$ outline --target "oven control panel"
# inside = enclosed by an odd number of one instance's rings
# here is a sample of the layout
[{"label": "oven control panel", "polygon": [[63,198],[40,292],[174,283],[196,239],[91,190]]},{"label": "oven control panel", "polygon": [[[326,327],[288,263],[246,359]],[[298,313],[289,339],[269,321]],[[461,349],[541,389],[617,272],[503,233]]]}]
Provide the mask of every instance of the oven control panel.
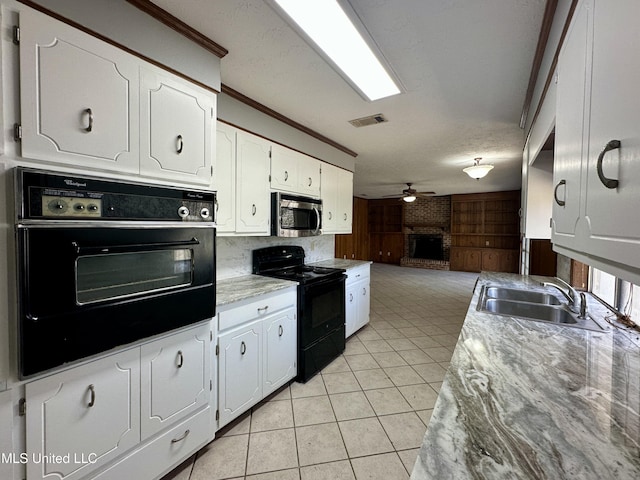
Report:
[{"label": "oven control panel", "polygon": [[90,217],[97,218],[101,217],[102,207],[102,200],[90,198],[78,198],[49,195],[42,195],[42,211],[44,217]]},{"label": "oven control panel", "polygon": [[18,195],[18,220],[113,220],[153,221],[172,222],[214,222],[215,192],[191,190],[119,181],[93,177],[80,177],[17,167],[16,180]]}]

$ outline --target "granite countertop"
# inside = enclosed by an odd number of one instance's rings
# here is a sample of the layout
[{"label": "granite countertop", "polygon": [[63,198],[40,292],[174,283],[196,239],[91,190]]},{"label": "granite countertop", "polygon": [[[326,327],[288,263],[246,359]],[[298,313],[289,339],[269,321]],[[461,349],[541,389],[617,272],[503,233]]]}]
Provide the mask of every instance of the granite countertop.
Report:
[{"label": "granite countertop", "polygon": [[483,273],[479,279],[447,373],[443,383],[412,474],[411,480],[516,479],[640,479],[640,333],[609,325],[604,318],[611,312],[589,296],[588,313],[608,330],[597,332],[476,311],[482,284],[488,283],[520,288],[541,289],[536,282],[546,277],[528,277],[511,274]]},{"label": "granite countertop", "polygon": [[355,260],[336,258],[315,262],[310,264],[311,265],[329,268],[338,268],[346,270],[373,263],[371,261]]},{"label": "granite countertop", "polygon": [[218,307],[253,297],[298,285],[297,282],[256,275],[246,275],[238,277],[220,280],[216,281],[216,306]]}]

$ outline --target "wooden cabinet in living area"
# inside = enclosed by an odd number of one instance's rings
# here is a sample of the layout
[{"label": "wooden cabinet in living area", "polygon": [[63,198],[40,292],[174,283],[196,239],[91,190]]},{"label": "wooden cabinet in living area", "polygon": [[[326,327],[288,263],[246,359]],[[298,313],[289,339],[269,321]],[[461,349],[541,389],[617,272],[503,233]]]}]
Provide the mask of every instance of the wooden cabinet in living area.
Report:
[{"label": "wooden cabinet in living area", "polygon": [[403,202],[399,202],[397,198],[388,200],[369,200],[368,205],[368,225],[370,245],[370,259],[376,262],[399,264],[401,259],[404,254],[404,236],[402,232],[403,224]]},{"label": "wooden cabinet in living area", "polygon": [[20,79],[22,139],[21,152],[23,157],[82,169],[106,171],[121,174],[131,174],[172,182],[178,182],[210,187],[212,175],[212,120],[216,114],[216,98],[215,94],[96,38],[38,12],[23,10],[20,15]]},{"label": "wooden cabinet in living area", "polygon": [[[25,388],[26,414],[26,450],[31,455],[26,467],[28,479],[58,478],[68,480],[84,478],[141,478],[134,473],[144,471],[147,477],[157,478],[170,470],[213,438],[210,402],[211,395],[210,372],[211,330],[210,321],[145,344],[119,352],[85,364],[26,383]],[[32,460],[68,455],[69,460],[61,463]]]},{"label": "wooden cabinet in living area", "polygon": [[293,286],[286,289],[252,298],[220,307],[218,314],[218,402],[219,408],[217,429],[221,428],[296,376],[297,370],[297,327],[296,320],[297,288]]},{"label": "wooden cabinet in living area", "polygon": [[483,271],[518,272],[519,232],[520,191],[515,191],[476,194],[452,195],[452,218],[451,222],[452,242],[450,257],[450,269],[474,272]]}]

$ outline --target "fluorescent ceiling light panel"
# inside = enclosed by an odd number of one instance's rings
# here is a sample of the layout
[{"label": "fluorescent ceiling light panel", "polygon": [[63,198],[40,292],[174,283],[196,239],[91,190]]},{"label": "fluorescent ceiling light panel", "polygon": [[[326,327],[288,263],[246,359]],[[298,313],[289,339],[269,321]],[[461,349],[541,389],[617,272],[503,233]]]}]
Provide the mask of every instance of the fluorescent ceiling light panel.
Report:
[{"label": "fluorescent ceiling light panel", "polygon": [[400,93],[400,90],[343,10],[336,0],[274,0],[318,46],[371,101]]}]

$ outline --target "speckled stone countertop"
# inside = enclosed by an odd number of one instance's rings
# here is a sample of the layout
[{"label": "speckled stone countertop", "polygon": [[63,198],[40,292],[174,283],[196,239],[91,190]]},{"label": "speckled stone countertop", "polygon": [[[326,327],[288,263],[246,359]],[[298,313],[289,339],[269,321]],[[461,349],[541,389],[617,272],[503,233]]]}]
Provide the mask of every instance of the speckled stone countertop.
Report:
[{"label": "speckled stone countertop", "polygon": [[347,259],[335,258],[333,259],[324,260],[317,262],[311,263],[311,265],[324,267],[331,268],[338,268],[346,270],[373,263],[371,261],[353,260]]},{"label": "speckled stone countertop", "polygon": [[216,306],[218,307],[253,297],[298,285],[296,282],[257,275],[246,275],[234,278],[219,280],[216,283]]},{"label": "speckled stone countertop", "polygon": [[[440,391],[411,479],[415,480],[512,479],[587,480],[640,479],[640,333],[609,325],[604,319],[610,312],[597,301],[589,297],[589,313],[608,330],[597,332],[476,311],[482,284],[489,284],[541,290],[536,282],[546,277],[526,277],[510,274],[482,273],[479,279],[447,373]],[[547,293],[558,294],[552,288]]]}]

